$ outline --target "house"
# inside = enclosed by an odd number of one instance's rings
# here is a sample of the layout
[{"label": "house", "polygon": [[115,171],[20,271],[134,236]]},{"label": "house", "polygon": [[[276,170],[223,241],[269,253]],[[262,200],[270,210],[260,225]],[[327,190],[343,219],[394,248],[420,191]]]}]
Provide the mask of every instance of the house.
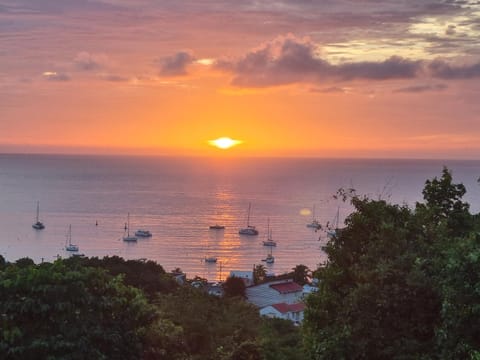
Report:
[{"label": "house", "polygon": [[248,287],[246,290],[246,295],[249,302],[260,308],[275,304],[281,303],[292,304],[302,302],[303,287],[289,279],[287,280],[282,280],[269,282],[254,286]]},{"label": "house", "polygon": [[232,270],[230,273],[229,277],[233,277],[240,278],[244,281],[246,287],[248,287],[254,284],[253,271],[244,271]]},{"label": "house", "polygon": [[304,315],[305,304],[303,303],[288,304],[284,303],[279,303],[277,304],[270,305],[260,309],[260,315],[273,318],[279,318],[291,321],[295,323],[300,323],[303,321]]}]

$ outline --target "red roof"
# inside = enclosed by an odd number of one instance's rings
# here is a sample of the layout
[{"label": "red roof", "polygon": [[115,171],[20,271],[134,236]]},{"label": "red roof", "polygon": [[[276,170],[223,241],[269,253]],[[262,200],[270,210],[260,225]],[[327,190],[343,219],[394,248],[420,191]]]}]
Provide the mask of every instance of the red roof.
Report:
[{"label": "red roof", "polygon": [[293,312],[299,312],[304,310],[305,308],[305,304],[301,303],[289,304],[283,303],[279,303],[277,304],[273,304],[272,307],[273,307],[278,311],[282,313]]},{"label": "red roof", "polygon": [[303,290],[302,286],[294,282],[288,282],[286,283],[274,284],[270,285],[270,287],[282,294],[298,292]]}]

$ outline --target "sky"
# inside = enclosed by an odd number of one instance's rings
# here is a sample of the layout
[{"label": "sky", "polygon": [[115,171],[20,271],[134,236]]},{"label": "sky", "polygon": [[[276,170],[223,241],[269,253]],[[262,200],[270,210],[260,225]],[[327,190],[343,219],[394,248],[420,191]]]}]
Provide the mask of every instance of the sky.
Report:
[{"label": "sky", "polygon": [[[0,0],[0,152],[41,152],[164,155],[277,156],[399,158],[441,158],[480,159],[480,0],[297,0],[293,1],[223,0]],[[208,141],[224,136],[237,140],[240,144],[227,150],[213,148]]]}]

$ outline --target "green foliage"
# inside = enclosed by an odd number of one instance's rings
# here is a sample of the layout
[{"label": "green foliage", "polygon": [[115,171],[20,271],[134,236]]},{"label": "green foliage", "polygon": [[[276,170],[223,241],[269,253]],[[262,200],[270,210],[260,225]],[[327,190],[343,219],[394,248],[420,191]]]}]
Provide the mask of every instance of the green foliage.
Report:
[{"label": "green foliage", "polygon": [[299,327],[295,326],[291,321],[281,319],[269,318],[264,318],[262,322],[261,333],[261,346],[264,360],[302,360],[306,358],[306,355],[303,350],[302,337]]},{"label": "green foliage", "polygon": [[4,269],[5,268],[7,264],[5,259],[1,254],[0,257],[0,271]]},{"label": "green foliage", "polygon": [[[101,270],[92,268],[69,269],[61,260],[52,264],[48,263],[26,267],[10,266],[0,274],[0,309],[2,329],[0,336],[0,358],[11,359],[44,358],[78,359],[82,358],[101,359],[113,358],[132,359],[148,358],[151,354],[160,353],[165,354],[165,358],[173,358],[180,348],[179,332],[172,323],[161,319],[153,306],[148,304],[147,300],[139,290],[124,285],[121,277],[112,277]],[[164,335],[163,329],[171,330],[168,335]]]},{"label": "green foliage", "polygon": [[15,263],[15,265],[20,268],[24,268],[29,267],[34,265],[34,261],[31,259],[27,257],[26,257],[18,259]]},{"label": "green foliage", "polygon": [[260,283],[265,279],[267,272],[266,267],[262,264],[258,264],[254,266],[253,273],[253,280],[255,285]]},{"label": "green foliage", "polygon": [[375,201],[357,196],[354,192],[340,192],[342,197],[350,200],[355,210],[346,220],[347,227],[337,236],[330,239],[324,249],[328,257],[327,264],[314,272],[320,281],[319,291],[308,297],[304,335],[309,357],[313,359],[364,359],[473,358],[480,352],[480,337],[475,325],[480,323],[480,280],[480,241],[472,231],[474,218],[469,214],[469,205],[461,200],[466,191],[462,184],[453,184],[451,173],[443,168],[442,178],[427,181],[423,192],[426,204],[417,204],[414,212],[405,206],[392,205],[382,200]]},{"label": "green foliage", "polygon": [[238,298],[220,298],[211,296],[200,290],[185,287],[172,294],[159,297],[157,305],[164,317],[165,317],[184,330],[185,342],[185,351],[194,359],[228,359],[243,343],[255,341],[258,334],[260,319],[257,309],[251,305]]},{"label": "green foliage", "polygon": [[228,277],[224,283],[223,285],[224,295],[227,297],[238,297],[245,298],[246,296],[246,287],[244,282],[241,278],[235,277]]},{"label": "green foliage", "polygon": [[440,285],[442,297],[442,306],[441,310],[442,322],[437,332],[437,344],[442,358],[468,359],[480,355],[480,334],[478,328],[480,321],[480,236],[475,235],[459,240],[454,244],[449,244],[443,248],[443,263],[439,268],[438,281]]},{"label": "green foliage", "polygon": [[303,286],[304,285],[308,283],[308,279],[311,273],[309,268],[304,265],[300,264],[295,266],[292,270],[293,270],[293,281]]},{"label": "green foliage", "polygon": [[74,257],[65,260],[66,264],[74,268],[79,266],[84,268],[85,266],[105,269],[109,273],[114,276],[123,275],[124,282],[128,285],[141,289],[149,298],[153,298],[158,293],[168,293],[174,291],[178,286],[175,280],[170,276],[166,274],[162,266],[153,261],[127,260],[117,256],[107,257],[100,259],[95,257],[87,258]]},{"label": "green foliage", "polygon": [[417,212],[423,215],[429,226],[435,226],[444,225],[444,232],[449,235],[463,236],[473,229],[473,219],[469,212],[469,204],[461,200],[466,191],[464,184],[452,184],[452,173],[444,166],[442,173],[442,177],[439,179],[435,178],[431,180],[426,181],[424,190],[422,192],[426,204],[417,204]]}]

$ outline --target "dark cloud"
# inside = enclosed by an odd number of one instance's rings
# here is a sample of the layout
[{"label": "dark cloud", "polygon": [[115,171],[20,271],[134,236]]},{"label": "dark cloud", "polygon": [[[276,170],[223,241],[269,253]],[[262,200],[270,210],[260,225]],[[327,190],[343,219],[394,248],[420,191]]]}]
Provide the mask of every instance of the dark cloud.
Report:
[{"label": "dark cloud", "polygon": [[333,87],[319,88],[312,88],[309,90],[310,92],[321,93],[345,93],[346,91],[345,89],[340,87],[332,86]]},{"label": "dark cloud", "polygon": [[445,79],[466,79],[478,77],[480,76],[480,62],[478,63],[466,65],[452,65],[441,59],[438,59],[433,61],[429,64],[428,68],[432,76],[435,77]]},{"label": "dark cloud", "polygon": [[348,63],[337,66],[336,69],[338,76],[345,80],[350,80],[358,78],[362,79],[381,80],[400,78],[400,79],[413,78],[421,71],[423,62],[406,59],[399,56],[393,56],[381,62],[366,62]]},{"label": "dark cloud", "polygon": [[102,55],[94,55],[87,52],[81,52],[77,54],[74,60],[74,64],[76,68],[85,71],[96,70],[103,67],[106,61],[106,57]]},{"label": "dark cloud", "polygon": [[239,59],[224,59],[217,62],[216,67],[234,73],[232,85],[239,86],[263,87],[302,82],[318,82],[325,79],[344,80],[363,79],[380,80],[413,78],[422,70],[422,62],[409,60],[398,56],[393,56],[383,61],[377,62],[353,62],[337,65],[331,64],[320,57],[320,49],[314,43],[307,39],[298,39],[291,35],[286,37],[280,37],[260,48],[251,51]]},{"label": "dark cloud", "polygon": [[313,77],[316,77],[325,72],[330,65],[326,62],[316,56],[316,46],[308,40],[303,40],[297,39],[291,36],[280,37],[271,42],[266,44],[260,48],[251,51],[241,58],[237,60],[224,59],[217,62],[216,67],[234,73],[234,78],[232,84],[238,86],[245,86],[260,87],[286,84],[303,81]]},{"label": "dark cloud", "polygon": [[111,74],[101,75],[102,79],[103,79],[110,82],[125,82],[129,80],[127,77],[120,76],[120,75]]},{"label": "dark cloud", "polygon": [[449,87],[445,84],[428,84],[424,85],[415,85],[407,87],[400,88],[393,91],[395,93],[418,93],[430,91],[439,91],[447,89]]},{"label": "dark cloud", "polygon": [[185,51],[181,51],[172,56],[166,57],[159,60],[157,62],[160,66],[160,75],[167,76],[172,76],[187,75],[187,68],[195,59],[192,53]]}]

